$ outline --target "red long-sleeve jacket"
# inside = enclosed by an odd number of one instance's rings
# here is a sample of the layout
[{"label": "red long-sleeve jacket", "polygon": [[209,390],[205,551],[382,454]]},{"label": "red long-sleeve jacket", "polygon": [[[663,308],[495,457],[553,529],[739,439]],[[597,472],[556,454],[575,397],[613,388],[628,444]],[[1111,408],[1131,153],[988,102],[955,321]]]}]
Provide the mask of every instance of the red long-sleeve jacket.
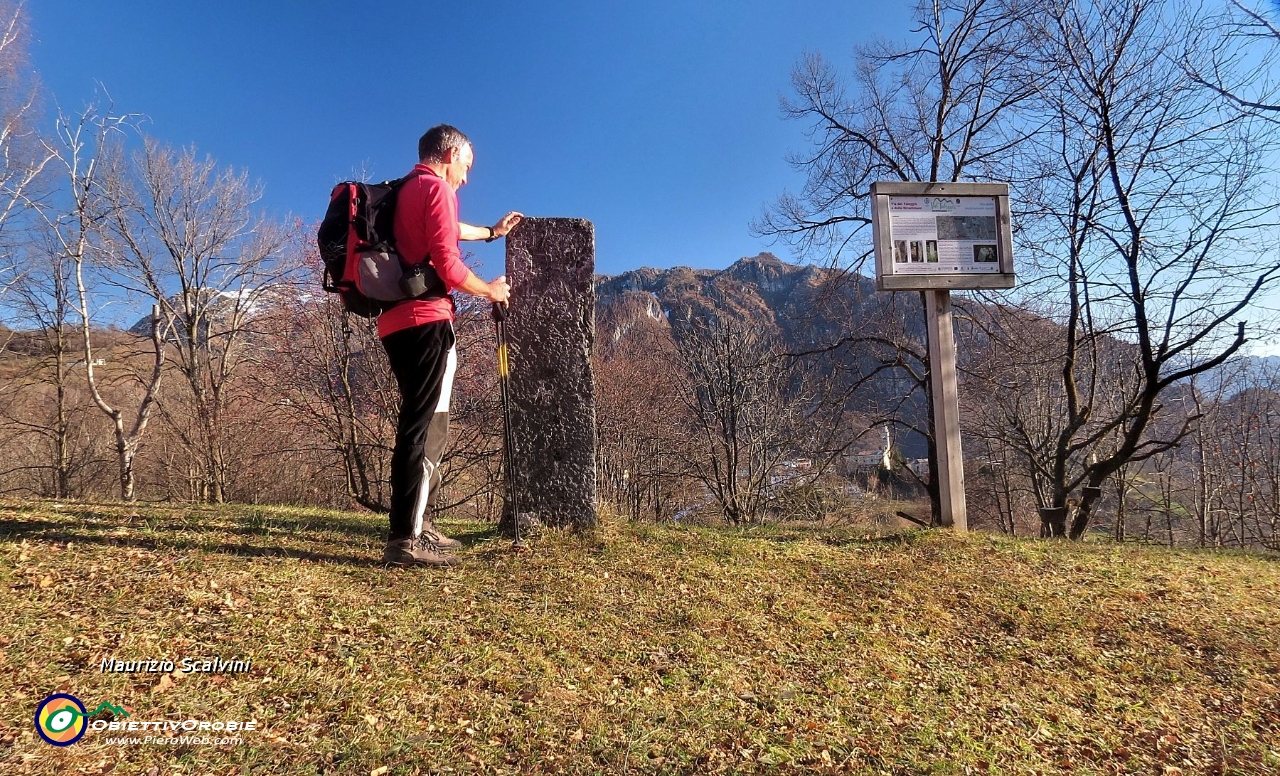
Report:
[{"label": "red long-sleeve jacket", "polygon": [[[459,247],[460,236],[457,194],[447,182],[424,164],[418,164],[413,171],[423,173],[405,182],[399,191],[395,214],[394,229],[397,248],[406,264],[413,265],[427,259],[451,292],[465,280],[469,271],[461,259]],[[449,297],[401,302],[378,317],[378,332],[380,337],[425,323],[453,319],[453,302]]]}]

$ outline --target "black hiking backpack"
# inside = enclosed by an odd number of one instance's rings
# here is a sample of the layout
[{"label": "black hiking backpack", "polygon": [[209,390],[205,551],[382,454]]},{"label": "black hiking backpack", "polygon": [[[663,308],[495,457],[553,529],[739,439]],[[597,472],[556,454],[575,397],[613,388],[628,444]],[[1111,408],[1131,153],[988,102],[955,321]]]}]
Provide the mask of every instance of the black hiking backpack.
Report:
[{"label": "black hiking backpack", "polygon": [[407,181],[423,173],[415,172],[403,178],[379,183],[345,181],[336,185],[331,192],[330,203],[317,234],[319,252],[324,265],[323,287],[325,291],[339,294],[346,311],[361,317],[372,318],[405,299],[439,298],[446,294],[447,289],[425,257],[418,265],[408,266],[396,250],[393,230],[395,206],[400,187]]}]

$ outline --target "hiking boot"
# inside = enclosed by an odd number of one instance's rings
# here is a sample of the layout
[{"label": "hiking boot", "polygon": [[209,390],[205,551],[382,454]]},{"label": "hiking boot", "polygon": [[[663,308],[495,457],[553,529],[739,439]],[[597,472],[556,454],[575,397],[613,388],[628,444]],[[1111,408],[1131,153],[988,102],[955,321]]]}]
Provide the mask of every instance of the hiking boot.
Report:
[{"label": "hiking boot", "polygon": [[434,541],[424,534],[416,538],[406,538],[388,541],[384,551],[383,564],[395,567],[405,567],[417,565],[425,565],[446,567],[455,565],[457,561],[456,557],[447,553]]},{"label": "hiking boot", "polygon": [[448,551],[459,549],[463,547],[463,543],[456,539],[449,537],[441,532],[431,523],[427,523],[423,529],[422,536],[427,537],[439,548]]}]

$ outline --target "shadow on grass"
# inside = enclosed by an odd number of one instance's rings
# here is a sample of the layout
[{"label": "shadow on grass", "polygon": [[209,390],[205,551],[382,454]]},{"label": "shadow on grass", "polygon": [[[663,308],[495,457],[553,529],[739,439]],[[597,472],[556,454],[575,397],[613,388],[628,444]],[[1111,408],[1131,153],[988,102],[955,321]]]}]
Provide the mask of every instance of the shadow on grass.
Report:
[{"label": "shadow on grass", "polygon": [[[356,566],[381,565],[381,544],[386,535],[385,516],[293,515],[265,507],[207,507],[184,505],[164,509],[145,505],[105,504],[76,504],[55,508],[50,504],[17,503],[0,505],[10,516],[0,515],[0,541],[30,540],[51,543],[74,542],[162,551],[188,550],[248,557],[277,557]],[[497,537],[496,528],[489,527],[452,535],[470,549]],[[345,553],[344,537],[373,547]],[[14,513],[32,516],[13,519]]]},{"label": "shadow on grass", "polygon": [[[19,541],[26,540],[55,544],[71,542],[109,547],[123,547],[165,552],[196,550],[207,553],[239,556],[288,558],[363,567],[380,565],[380,553],[364,550],[358,554],[306,549],[282,543],[272,546],[224,541],[224,535],[254,534],[253,528],[229,529],[211,526],[202,529],[199,525],[182,525],[160,531],[138,527],[125,534],[110,533],[123,526],[101,521],[76,527],[69,526],[64,522],[37,519],[17,520],[0,518],[0,541]],[[144,530],[163,535],[163,539],[137,535]]]},{"label": "shadow on grass", "polygon": [[479,529],[462,533],[454,533],[448,534],[453,538],[463,543],[464,547],[469,548],[496,539],[502,539],[494,526],[489,528]]},{"label": "shadow on grass", "polygon": [[784,544],[802,541],[812,541],[834,547],[849,547],[858,546],[873,547],[877,546],[904,547],[916,545],[923,536],[926,531],[913,529],[881,534],[862,532],[849,532],[829,533],[820,529],[779,530],[775,533],[761,533],[751,537],[758,540]]},{"label": "shadow on grass", "polygon": [[214,506],[166,504],[78,503],[55,507],[50,502],[0,502],[0,512],[59,516],[92,524],[108,524],[113,528],[146,526],[148,530],[180,531],[196,529],[245,533],[263,533],[265,529],[291,531],[325,531],[348,534],[378,536],[381,529],[378,524],[386,516],[370,514],[367,518],[352,515],[292,514],[286,509],[252,505],[226,505]]},{"label": "shadow on grass", "polygon": [[871,546],[899,546],[904,547],[916,545],[925,534],[924,530],[911,529],[896,533],[891,533],[880,535],[847,536],[843,537],[820,535],[813,537],[816,541],[833,546],[839,547],[856,545]]},{"label": "shadow on grass", "polygon": [[[377,540],[385,539],[386,533],[385,526],[371,525],[353,525],[336,520],[312,519],[283,519],[273,518],[263,521],[248,518],[239,521],[233,526],[209,527],[208,531],[244,536],[256,536],[266,538],[274,536],[289,536],[304,540],[318,540],[316,535],[327,533]],[[193,524],[187,524],[155,526],[150,530],[172,532],[188,531],[193,528]]]}]

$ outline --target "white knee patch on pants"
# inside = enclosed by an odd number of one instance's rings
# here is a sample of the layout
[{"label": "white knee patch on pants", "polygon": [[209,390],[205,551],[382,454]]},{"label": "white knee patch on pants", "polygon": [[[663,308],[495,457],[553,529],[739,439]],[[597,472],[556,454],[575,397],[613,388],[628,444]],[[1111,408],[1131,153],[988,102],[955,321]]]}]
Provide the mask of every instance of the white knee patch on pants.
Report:
[{"label": "white knee patch on pants", "polygon": [[[415,537],[421,533],[427,507],[431,494],[432,475],[441,462],[432,461],[424,450],[422,479],[413,513],[413,533]],[[456,345],[448,350],[445,373],[442,380],[441,393],[433,414],[449,411],[451,391],[457,366]]]},{"label": "white knee patch on pants", "polygon": [[447,412],[449,408],[451,395],[451,390],[457,366],[457,360],[456,345],[448,351],[445,375],[442,384],[442,389],[439,401],[434,412]]}]

